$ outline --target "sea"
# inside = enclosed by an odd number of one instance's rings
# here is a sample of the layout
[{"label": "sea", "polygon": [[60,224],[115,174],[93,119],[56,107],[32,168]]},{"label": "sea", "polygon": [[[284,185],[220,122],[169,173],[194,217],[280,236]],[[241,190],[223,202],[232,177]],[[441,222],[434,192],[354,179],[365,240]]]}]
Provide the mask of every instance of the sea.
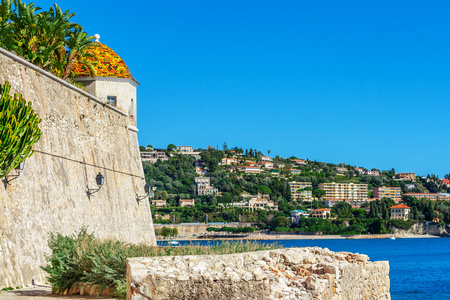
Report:
[{"label": "sea", "polygon": [[[425,300],[450,299],[450,238],[399,238],[395,240],[385,239],[314,239],[257,241],[264,244],[276,243],[285,247],[312,247],[316,246],[320,247],[327,248],[333,251],[345,251],[369,255],[371,261],[389,261],[390,269],[390,284],[391,298],[394,300],[421,299]],[[206,241],[198,242],[201,245],[206,245],[217,242]],[[180,244],[189,244],[192,242],[186,242],[180,241]],[[160,245],[166,245],[168,242],[159,242]]]}]

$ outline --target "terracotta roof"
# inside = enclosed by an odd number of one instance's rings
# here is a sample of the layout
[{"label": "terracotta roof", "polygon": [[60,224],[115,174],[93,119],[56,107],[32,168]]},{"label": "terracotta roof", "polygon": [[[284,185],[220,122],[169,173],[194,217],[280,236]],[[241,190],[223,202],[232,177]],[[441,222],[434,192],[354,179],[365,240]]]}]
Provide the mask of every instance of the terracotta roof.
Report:
[{"label": "terracotta roof", "polygon": [[329,209],[325,209],[321,208],[323,209],[317,209],[313,211],[331,211]]},{"label": "terracotta roof", "polygon": [[[97,74],[95,75],[98,77],[106,77],[125,78],[134,79],[131,74],[128,67],[119,55],[107,46],[97,41],[98,45],[97,47],[92,47],[89,51],[95,54],[96,59],[90,58],[86,58],[94,62]],[[84,64],[80,64],[76,60],[73,65],[74,69],[75,77],[91,77],[88,69]]]},{"label": "terracotta roof", "polygon": [[398,208],[403,208],[410,209],[411,207],[401,204],[400,204],[398,205],[396,205],[389,208],[393,209]]}]

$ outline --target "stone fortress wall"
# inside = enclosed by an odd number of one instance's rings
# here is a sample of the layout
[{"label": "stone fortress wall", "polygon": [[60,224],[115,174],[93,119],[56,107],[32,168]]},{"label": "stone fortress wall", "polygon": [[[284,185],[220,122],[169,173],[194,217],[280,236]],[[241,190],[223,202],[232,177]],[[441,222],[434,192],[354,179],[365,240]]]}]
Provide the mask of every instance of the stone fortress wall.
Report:
[{"label": "stone fortress wall", "polygon": [[[45,254],[50,252],[47,243],[49,232],[71,234],[85,226],[98,237],[104,239],[117,239],[126,242],[156,244],[148,199],[137,203],[135,194],[144,195],[144,175],[138,149],[137,129],[130,125],[128,114],[106,105],[100,100],[66,83],[5,51],[0,48],[0,83],[4,84],[7,80],[11,85],[11,92],[22,93],[25,99],[32,102],[32,106],[42,120],[40,127],[43,133],[40,139],[34,146],[36,153],[26,160],[24,170],[21,175],[7,186],[0,184],[0,287],[30,285],[33,280],[36,284],[46,282],[45,274],[40,268],[45,262]],[[86,188],[97,188],[95,177],[100,171],[105,177],[105,184],[99,191],[88,197]]]}]

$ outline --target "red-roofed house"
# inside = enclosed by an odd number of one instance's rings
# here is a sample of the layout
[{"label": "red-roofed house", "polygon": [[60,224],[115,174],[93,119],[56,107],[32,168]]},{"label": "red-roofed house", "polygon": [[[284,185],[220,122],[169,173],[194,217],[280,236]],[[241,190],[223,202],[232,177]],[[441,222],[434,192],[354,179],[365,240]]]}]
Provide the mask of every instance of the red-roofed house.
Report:
[{"label": "red-roofed house", "polygon": [[443,178],[445,179],[440,179],[442,185],[443,184],[450,186],[450,180]]},{"label": "red-roofed house", "polygon": [[408,173],[396,173],[396,179],[406,181],[410,181],[414,182],[416,178],[416,177],[415,173],[410,172]]},{"label": "red-roofed house", "polygon": [[296,165],[307,165],[307,161],[306,161],[302,159],[293,159],[291,162]]},{"label": "red-roofed house", "polygon": [[179,202],[180,207],[191,206],[191,207],[195,206],[195,199],[180,199]]},{"label": "red-roofed house", "polygon": [[312,217],[315,218],[321,218],[325,219],[330,216],[330,210],[328,209],[315,209],[312,214]]},{"label": "red-roofed house", "polygon": [[391,213],[390,219],[393,219],[408,220],[409,217],[410,207],[402,204],[398,204],[400,205],[397,205],[390,207],[390,211]]}]

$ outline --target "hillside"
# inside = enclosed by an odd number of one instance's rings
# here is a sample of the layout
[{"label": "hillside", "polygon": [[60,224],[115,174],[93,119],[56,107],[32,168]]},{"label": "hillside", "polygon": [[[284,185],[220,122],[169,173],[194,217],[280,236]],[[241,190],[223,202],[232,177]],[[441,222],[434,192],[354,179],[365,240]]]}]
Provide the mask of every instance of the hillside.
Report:
[{"label": "hillside", "polygon": [[[325,233],[339,233],[371,231],[373,233],[388,232],[391,225],[410,226],[393,219],[388,225],[391,207],[400,202],[411,206],[410,219],[434,221],[439,219],[449,223],[448,201],[432,201],[409,196],[415,193],[450,193],[450,187],[434,175],[430,175],[425,178],[416,176],[403,179],[394,169],[388,170],[367,169],[342,163],[336,164],[299,159],[296,157],[284,158],[277,156],[271,158],[253,149],[245,150],[238,148],[231,150],[197,149],[185,154],[173,146],[163,150],[168,159],[154,162],[144,162],[144,170],[147,182],[155,188],[154,199],[165,200],[165,206],[158,207],[154,206],[152,210],[155,223],[183,223],[226,222],[252,222],[260,229],[268,229],[280,231],[321,231]],[[349,184],[363,188],[361,199],[355,197],[351,199],[330,199],[323,186],[334,184]],[[374,190],[386,188],[397,188],[400,198],[379,197],[374,199]],[[204,177],[209,181],[208,191],[216,191],[203,195],[199,194],[195,180]],[[314,213],[314,209],[330,209],[330,216],[323,218],[306,218]],[[180,207],[180,199],[193,199],[194,207]],[[294,210],[305,211],[305,217],[294,222],[293,215]],[[252,209],[251,203],[261,201],[265,206]],[[146,152],[145,148],[141,146],[141,151]],[[298,185],[303,188],[295,189]]]}]

